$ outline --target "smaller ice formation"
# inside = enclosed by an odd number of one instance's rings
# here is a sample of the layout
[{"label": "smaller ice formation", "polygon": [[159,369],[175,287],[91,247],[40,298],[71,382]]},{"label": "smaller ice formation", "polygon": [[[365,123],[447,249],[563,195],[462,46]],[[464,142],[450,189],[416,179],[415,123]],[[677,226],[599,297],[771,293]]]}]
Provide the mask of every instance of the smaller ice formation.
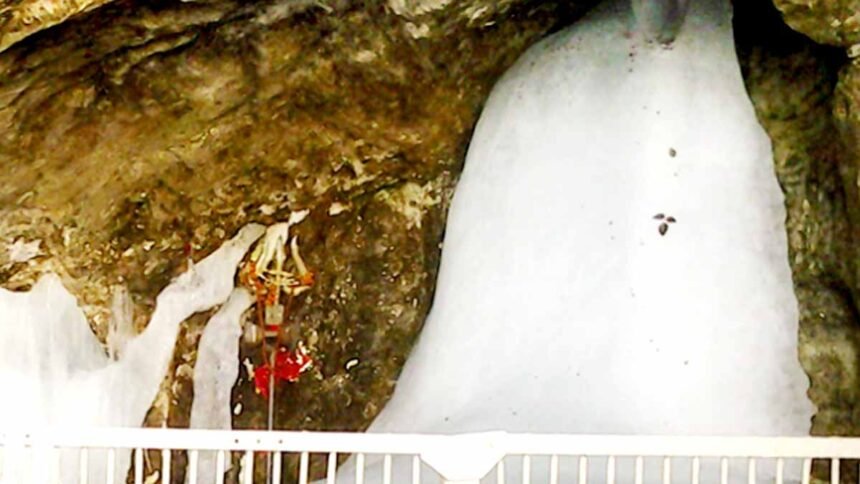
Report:
[{"label": "smaller ice formation", "polygon": [[[55,275],[45,275],[29,292],[21,293],[0,290],[0,388],[4,389],[0,426],[6,433],[25,432],[37,434],[43,429],[83,430],[98,427],[137,427],[141,425],[169,365],[180,323],[195,313],[207,310],[225,301],[233,290],[236,267],[252,244],[263,234],[264,227],[250,224],[209,256],[193,266],[164,289],[158,297],[156,307],[148,326],[142,334],[125,343],[117,361],[111,360],[91,331],[83,313]],[[64,453],[58,466],[37,466],[6,456],[0,469],[0,482],[7,484],[75,481],[78,456]],[[221,325],[220,317],[229,320],[249,304],[247,295],[235,294],[212,322]],[[125,473],[129,460],[129,453],[117,453],[117,480]],[[104,466],[99,462],[90,465],[92,482],[104,482]],[[94,451],[89,458],[99,460],[101,456]]]},{"label": "smaller ice formation", "polygon": [[[241,321],[242,314],[255,300],[248,291],[238,288],[233,291],[228,300],[208,322],[198,346],[198,355],[194,372],[194,398],[191,412],[190,429],[231,430],[231,390],[238,376],[237,360],[239,341],[242,332]],[[215,482],[215,452],[199,452],[198,482]]]}]

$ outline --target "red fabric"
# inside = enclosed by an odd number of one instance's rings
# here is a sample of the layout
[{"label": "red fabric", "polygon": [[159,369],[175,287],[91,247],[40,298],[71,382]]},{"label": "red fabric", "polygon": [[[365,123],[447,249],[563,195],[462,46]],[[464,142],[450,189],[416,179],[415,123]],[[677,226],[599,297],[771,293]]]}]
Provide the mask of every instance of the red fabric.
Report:
[{"label": "red fabric", "polygon": [[269,396],[269,379],[271,375],[271,370],[268,365],[258,366],[254,371],[254,383],[256,392],[266,398]]},{"label": "red fabric", "polygon": [[293,352],[288,352],[284,350],[278,351],[275,357],[275,374],[278,379],[290,382],[294,382],[298,380],[301,373],[308,369],[311,365],[312,361],[308,355],[299,349]]},{"label": "red fabric", "polygon": [[268,364],[256,368],[253,375],[255,388],[256,392],[266,398],[269,396],[269,378],[273,375],[276,381],[281,380],[292,383],[298,381],[301,374],[312,366],[313,361],[301,346],[296,350],[290,353],[284,349],[280,349],[275,356],[275,361],[274,374]]}]

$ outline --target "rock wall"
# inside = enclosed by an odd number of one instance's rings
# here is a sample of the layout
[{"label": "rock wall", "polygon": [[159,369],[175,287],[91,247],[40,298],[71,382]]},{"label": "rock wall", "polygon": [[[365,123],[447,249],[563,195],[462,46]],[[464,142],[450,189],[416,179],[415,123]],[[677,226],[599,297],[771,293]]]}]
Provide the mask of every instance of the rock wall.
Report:
[{"label": "rock wall", "polygon": [[[845,136],[845,117],[839,115],[839,92],[846,83],[839,78],[855,70],[843,49],[819,45],[784,25],[777,10],[766,2],[749,2],[736,5],[737,42],[748,90],[761,122],[772,138],[776,172],[786,196],[790,260],[801,313],[800,359],[811,379],[810,396],[819,408],[813,423],[813,433],[819,435],[856,435],[860,429],[858,362],[860,346],[857,306],[858,285],[857,218],[853,215],[860,200],[851,172],[858,159],[853,153],[858,144]],[[788,23],[793,26],[790,13],[786,12]]]}]

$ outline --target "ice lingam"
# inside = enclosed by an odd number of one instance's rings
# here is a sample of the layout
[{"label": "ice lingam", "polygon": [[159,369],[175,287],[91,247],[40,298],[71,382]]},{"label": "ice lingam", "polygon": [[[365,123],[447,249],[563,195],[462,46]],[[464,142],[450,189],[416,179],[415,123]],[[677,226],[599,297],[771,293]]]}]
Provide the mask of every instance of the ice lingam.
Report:
[{"label": "ice lingam", "polygon": [[[496,85],[478,122],[449,214],[435,301],[425,327],[401,374],[393,397],[372,425],[370,432],[462,433],[501,430],[520,432],[592,434],[767,435],[807,435],[814,409],[806,394],[809,383],[797,357],[798,316],[788,261],[783,197],[774,174],[770,140],[756,119],[735,55],[730,0],[650,1],[609,0],[574,25],[531,48]],[[395,482],[408,482],[409,461],[394,461]],[[702,480],[717,480],[718,463],[703,461]],[[617,478],[631,479],[632,460],[618,459]],[[532,478],[546,477],[547,461],[532,460]],[[507,476],[519,483],[519,459],[507,461]],[[646,462],[646,479],[659,480],[660,463]],[[603,480],[603,462],[590,465],[590,477]],[[562,478],[576,479],[576,463],[561,468]],[[677,467],[672,475],[689,483],[689,468]],[[773,470],[761,465],[758,477],[768,478]],[[800,478],[793,462],[786,479]],[[345,482],[351,480],[350,464],[340,474]],[[731,471],[743,473],[746,465],[734,462]],[[372,475],[381,465],[367,460]]]}]

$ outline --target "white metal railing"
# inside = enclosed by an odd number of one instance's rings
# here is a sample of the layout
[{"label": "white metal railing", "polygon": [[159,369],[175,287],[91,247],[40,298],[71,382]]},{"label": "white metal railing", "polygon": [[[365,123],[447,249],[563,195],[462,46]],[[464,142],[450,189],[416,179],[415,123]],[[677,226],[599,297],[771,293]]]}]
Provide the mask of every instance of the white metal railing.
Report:
[{"label": "white metal railing", "polygon": [[[135,484],[183,482],[222,484],[230,467],[237,482],[297,482],[304,484],[316,476],[328,484],[346,482],[364,483],[483,482],[560,483],[685,483],[744,484],[796,482],[809,483],[813,459],[825,459],[823,471],[815,476],[838,484],[847,469],[854,473],[858,463],[845,461],[860,459],[860,438],[782,437],[706,437],[600,436],[490,433],[449,436],[435,435],[314,432],[220,431],[172,429],[100,429],[47,431],[13,435],[0,432],[0,483],[20,484],[48,482],[115,483],[125,482],[127,473]],[[337,469],[339,456],[354,455],[346,464]],[[146,453],[154,451],[160,463],[147,462]],[[182,455],[182,466],[173,461],[176,455]],[[315,476],[311,474],[312,460],[317,463]]]}]

